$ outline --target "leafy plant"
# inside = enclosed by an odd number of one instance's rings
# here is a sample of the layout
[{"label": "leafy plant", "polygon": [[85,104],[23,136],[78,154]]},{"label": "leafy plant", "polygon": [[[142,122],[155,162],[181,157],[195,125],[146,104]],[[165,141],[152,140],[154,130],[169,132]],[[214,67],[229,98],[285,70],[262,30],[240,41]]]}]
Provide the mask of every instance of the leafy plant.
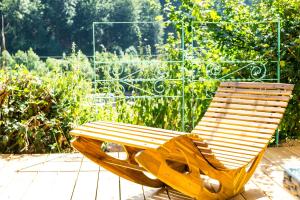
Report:
[{"label": "leafy plant", "polygon": [[84,74],[78,69],[57,74],[56,71],[49,72],[42,77],[38,76],[31,72],[23,65],[16,65],[14,70],[7,71],[2,69],[0,72],[1,82],[5,82],[7,90],[7,95],[0,108],[0,152],[10,153],[15,152],[53,152],[65,150],[70,150],[70,145],[69,141],[71,138],[68,133],[73,125],[82,123],[90,119],[91,108],[84,106],[84,102],[87,95],[91,93],[91,83],[85,79]]}]

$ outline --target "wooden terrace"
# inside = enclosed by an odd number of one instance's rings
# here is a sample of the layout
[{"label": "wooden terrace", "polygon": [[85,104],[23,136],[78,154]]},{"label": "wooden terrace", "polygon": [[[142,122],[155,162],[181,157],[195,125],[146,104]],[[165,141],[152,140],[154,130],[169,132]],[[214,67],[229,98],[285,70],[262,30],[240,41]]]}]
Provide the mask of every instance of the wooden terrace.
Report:
[{"label": "wooden terrace", "polygon": [[[125,180],[96,165],[80,154],[76,153],[72,154],[36,154],[30,155],[26,154],[18,155],[12,155],[4,154],[0,155],[0,200],[38,200],[42,199],[61,200],[159,200],[188,200],[189,198],[171,189],[158,189],[146,187]],[[300,146],[288,147],[269,148],[254,175],[245,187],[245,191],[234,198],[234,200],[252,200],[256,199],[265,200],[269,199],[288,200],[296,199],[283,186],[283,167],[288,164],[300,162]],[[124,153],[111,153],[115,156],[123,157]],[[210,187],[214,188],[211,183]]]}]

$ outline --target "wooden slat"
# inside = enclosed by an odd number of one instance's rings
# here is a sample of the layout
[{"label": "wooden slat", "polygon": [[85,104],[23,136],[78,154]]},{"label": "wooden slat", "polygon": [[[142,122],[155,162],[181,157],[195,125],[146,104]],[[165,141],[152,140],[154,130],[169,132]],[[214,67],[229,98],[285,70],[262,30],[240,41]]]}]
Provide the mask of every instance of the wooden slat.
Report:
[{"label": "wooden slat", "polygon": [[175,136],[169,136],[154,134],[142,132],[137,129],[135,131],[124,129],[120,127],[116,126],[103,125],[95,123],[87,123],[82,126],[87,127],[98,129],[102,131],[103,130],[111,131],[113,133],[124,133],[124,134],[140,136],[151,139],[160,139],[165,140],[165,141],[170,139],[174,137]]},{"label": "wooden slat", "polygon": [[233,139],[229,138],[219,137],[203,135],[201,137],[209,144],[213,142],[221,142],[225,143],[229,145],[231,144],[233,145],[238,144],[236,145],[241,145],[246,148],[251,147],[256,147],[261,148],[265,146],[265,143],[261,143],[249,141]]},{"label": "wooden slat", "polygon": [[272,95],[281,95],[288,96],[292,93],[291,92],[290,90],[282,90],[276,89],[272,90],[268,89],[262,89],[264,88],[259,89],[255,88],[256,89],[252,89],[246,88],[248,89],[231,88],[219,87],[217,91],[220,92],[238,93],[243,94],[255,94]]},{"label": "wooden slat", "polygon": [[212,154],[212,150],[208,147],[204,147],[198,146],[196,147],[200,150],[198,151],[201,151],[201,153],[210,154]]},{"label": "wooden slat", "polygon": [[239,126],[247,124],[247,126],[252,127],[267,129],[275,130],[276,129],[278,125],[274,124],[263,123],[255,122],[247,122],[240,120],[234,120],[218,118],[204,117],[201,120],[201,122],[210,122],[223,124],[234,125],[239,125]]},{"label": "wooden slat", "polygon": [[243,166],[249,163],[246,161],[238,161],[236,160],[223,157],[218,157],[218,160],[222,162],[220,163],[228,162],[226,163],[238,165],[240,166]]},{"label": "wooden slat", "polygon": [[[170,130],[160,128],[156,128],[150,127],[139,125],[128,124],[119,122],[109,122],[103,121],[103,123],[108,123],[114,125],[127,127],[136,128],[139,130],[145,130],[161,133],[168,133],[174,135],[181,135],[186,133],[182,132]],[[96,123],[102,123],[100,122],[102,121],[98,122]]]},{"label": "wooden slat", "polygon": [[237,152],[238,153],[233,152],[223,151],[224,150],[213,149],[213,151],[216,157],[217,156],[222,156],[220,157],[225,156],[232,156],[236,158],[244,158],[249,160],[249,161],[253,159],[256,155],[249,155]]},{"label": "wooden slat", "polygon": [[279,96],[263,95],[259,95],[243,94],[233,93],[217,92],[215,95],[215,97],[219,97],[236,98],[244,99],[261,100],[274,100],[287,102],[290,99],[289,96]]},{"label": "wooden slat", "polygon": [[261,151],[262,148],[242,145],[238,144],[227,143],[216,141],[210,140],[212,141],[206,141],[212,149],[216,147],[216,146],[223,147],[228,147],[233,149],[237,149],[247,151],[257,152]]},{"label": "wooden slat", "polygon": [[203,131],[201,133],[201,138],[205,139],[206,138],[212,138],[216,137],[217,138],[232,139],[236,139],[240,141],[248,141],[257,143],[264,144],[269,141],[268,140],[268,139],[257,138],[253,137],[248,137],[237,135],[230,134],[218,133],[217,132],[215,133]]},{"label": "wooden slat", "polygon": [[192,132],[194,134],[200,134],[200,138],[203,131],[209,132],[205,134],[214,134],[215,132],[220,133],[236,135],[247,137],[253,137],[258,138],[269,139],[271,136],[268,134],[256,133],[257,132],[243,131],[233,130],[221,128],[212,127],[198,126],[200,127],[196,127]]},{"label": "wooden slat", "polygon": [[206,112],[204,116],[205,117],[213,117],[227,119],[232,119],[246,121],[259,122],[263,122],[270,123],[279,124],[280,120],[281,119],[273,118],[258,117],[248,116],[243,116],[230,114],[224,113]]},{"label": "wooden slat", "polygon": [[267,111],[280,113],[284,113],[285,109],[280,107],[261,106],[251,105],[245,105],[230,103],[231,104],[225,103],[220,103],[212,102],[210,105],[210,107],[215,107],[229,109],[234,109],[251,110],[260,111],[267,112]]},{"label": "wooden slat", "polygon": [[245,158],[249,159],[249,162],[254,158],[257,156],[258,152],[256,151],[249,150],[237,149],[229,147],[220,146],[214,145],[209,145],[209,149],[210,148],[212,153],[217,157],[220,155],[221,158],[223,154],[224,155],[228,155],[236,157]]},{"label": "wooden slat", "polygon": [[243,99],[225,98],[218,97],[214,97],[212,101],[213,102],[233,103],[237,104],[250,105],[268,106],[286,107],[288,104],[288,102],[272,101],[255,100]]},{"label": "wooden slat", "polygon": [[147,142],[148,141],[143,142],[130,139],[126,138],[120,138],[122,137],[108,135],[100,134],[97,132],[91,132],[80,130],[72,130],[70,133],[71,135],[76,136],[80,136],[98,140],[115,143],[132,146],[135,147],[144,149],[155,148],[159,147],[159,144],[155,144]]},{"label": "wooden slat", "polygon": [[277,83],[266,83],[242,82],[223,82],[219,84],[221,85],[219,86],[224,87],[230,87],[247,88],[253,88],[270,89],[276,89],[293,90],[294,85],[291,84]]},{"label": "wooden slat", "polygon": [[207,112],[215,112],[222,113],[235,114],[243,116],[251,116],[266,117],[277,118],[281,118],[283,114],[277,113],[260,112],[256,111],[237,110],[231,109],[217,108],[213,108],[211,107],[209,108],[208,108]]},{"label": "wooden slat", "polygon": [[201,121],[201,123],[200,121],[196,127],[196,129],[200,127],[201,126],[206,126],[211,127],[222,128],[236,130],[246,131],[255,132],[270,134],[273,134],[275,130],[276,129],[266,129],[258,127],[251,127],[235,125],[231,125],[220,123],[213,122],[209,122]]},{"label": "wooden slat", "polygon": [[208,144],[202,141],[196,140],[194,140],[193,143],[199,148],[208,148]]},{"label": "wooden slat", "polygon": [[266,100],[268,101],[262,100],[258,100],[244,99],[234,98],[218,97],[214,97],[212,101],[212,102],[227,103],[237,104],[246,105],[264,106],[281,107],[286,107],[288,104],[288,102],[279,101],[271,100]]},{"label": "wooden slat", "polygon": [[[101,125],[109,127],[113,127],[115,128],[127,130],[139,132],[152,134],[153,135],[159,135],[171,137],[177,136],[182,134],[186,134],[184,132],[168,131],[169,130],[161,131],[165,129],[155,128],[148,127],[152,129],[145,129],[145,127],[143,126],[135,125],[135,127],[127,126],[126,124],[120,123],[113,123],[102,121],[98,121],[96,122],[90,122],[93,124]],[[129,123],[128,125],[130,125]]]},{"label": "wooden slat", "polygon": [[[231,155],[217,154],[214,156],[217,158],[226,158],[234,160],[242,161],[247,162],[251,161],[250,160],[249,158],[241,157],[239,157]],[[252,155],[251,160],[253,157]]]},{"label": "wooden slat", "polygon": [[209,148],[211,149],[214,154],[215,150],[220,150],[226,152],[239,153],[249,155],[257,156],[258,153],[257,150],[255,151],[240,149],[232,148],[233,147],[220,146],[212,144],[209,144]]},{"label": "wooden slat", "polygon": [[229,161],[222,161],[222,162],[226,168],[233,169],[235,169],[244,166],[240,164],[236,164]]},{"label": "wooden slat", "polygon": [[219,157],[218,159],[221,163],[225,165],[226,168],[228,165],[231,165],[231,168],[234,164],[235,167],[240,167],[246,165],[247,165],[248,162],[242,161],[232,160],[234,159],[223,158]]},{"label": "wooden slat", "polygon": [[75,130],[79,130],[89,132],[96,133],[100,135],[104,135],[116,137],[128,139],[135,141],[144,142],[146,143],[157,144],[159,145],[164,143],[167,140],[157,139],[153,139],[145,137],[141,135],[134,135],[122,132],[123,131],[114,130],[116,131],[101,129],[99,129],[95,127],[90,127],[86,125],[84,125],[79,127]]}]

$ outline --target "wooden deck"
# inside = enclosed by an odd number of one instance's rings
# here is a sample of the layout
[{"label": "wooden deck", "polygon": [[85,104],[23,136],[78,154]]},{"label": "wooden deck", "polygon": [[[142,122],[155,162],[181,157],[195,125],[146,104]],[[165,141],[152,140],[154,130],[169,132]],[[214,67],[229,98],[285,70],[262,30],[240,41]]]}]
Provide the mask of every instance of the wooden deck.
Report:
[{"label": "wooden deck", "polygon": [[[0,200],[38,200],[42,199],[69,200],[146,200],[168,200],[169,198],[173,200],[187,200],[191,199],[175,191],[168,189],[154,189],[135,184],[118,177],[93,163],[79,154],[46,154],[42,155],[0,155]],[[282,186],[283,174],[283,167],[287,164],[300,162],[300,146],[290,147],[269,148],[254,175],[245,188],[245,192],[235,197],[234,200],[251,200],[256,199],[265,200],[269,199],[288,200],[297,199],[288,193]],[[114,156],[123,156],[122,154],[114,153]]]}]

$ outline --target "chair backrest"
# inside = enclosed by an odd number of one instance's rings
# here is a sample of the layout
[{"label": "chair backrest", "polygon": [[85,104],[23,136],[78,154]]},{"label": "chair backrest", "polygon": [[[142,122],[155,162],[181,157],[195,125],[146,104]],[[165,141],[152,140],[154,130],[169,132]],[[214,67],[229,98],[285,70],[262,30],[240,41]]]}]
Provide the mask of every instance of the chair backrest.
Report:
[{"label": "chair backrest", "polygon": [[[219,87],[207,111],[204,116],[192,132],[192,134],[200,134],[200,137],[203,138],[208,145],[208,148],[221,163],[227,168],[236,168],[246,165],[254,159],[262,149],[266,147],[279,124],[285,111],[293,89],[293,85],[289,84],[273,83],[230,82],[222,82]],[[197,147],[201,148],[201,145]]]}]

